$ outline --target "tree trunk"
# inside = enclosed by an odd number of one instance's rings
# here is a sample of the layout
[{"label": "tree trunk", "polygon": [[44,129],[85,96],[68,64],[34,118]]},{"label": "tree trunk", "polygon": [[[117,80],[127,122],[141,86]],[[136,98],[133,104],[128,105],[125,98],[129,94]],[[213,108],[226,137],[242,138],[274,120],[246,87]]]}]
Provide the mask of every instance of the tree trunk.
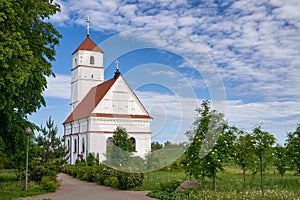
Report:
[{"label": "tree trunk", "polygon": [[264,195],[263,184],[263,173],[262,158],[262,153],[261,148],[259,152],[260,167],[260,177],[261,181],[260,179],[261,183],[261,187],[262,199],[264,199]]},{"label": "tree trunk", "polygon": [[244,167],[243,170],[243,180],[245,184],[246,180],[246,175],[245,172],[246,174],[246,169]]},{"label": "tree trunk", "polygon": [[216,170],[213,170],[213,189],[216,193]]}]

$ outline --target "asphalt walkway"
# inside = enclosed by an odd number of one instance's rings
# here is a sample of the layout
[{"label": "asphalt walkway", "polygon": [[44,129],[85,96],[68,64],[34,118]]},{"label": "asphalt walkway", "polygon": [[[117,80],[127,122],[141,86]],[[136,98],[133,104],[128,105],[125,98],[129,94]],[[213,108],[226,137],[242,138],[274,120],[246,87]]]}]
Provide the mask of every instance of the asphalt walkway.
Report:
[{"label": "asphalt walkway", "polygon": [[46,198],[49,198],[53,200],[150,200],[155,198],[146,197],[147,191],[128,191],[118,190],[113,188],[97,185],[97,184],[84,181],[81,181],[70,176],[65,174],[59,174],[58,178],[61,180],[61,185],[57,191],[53,193],[36,196],[32,197],[22,198],[22,200],[42,200]]}]

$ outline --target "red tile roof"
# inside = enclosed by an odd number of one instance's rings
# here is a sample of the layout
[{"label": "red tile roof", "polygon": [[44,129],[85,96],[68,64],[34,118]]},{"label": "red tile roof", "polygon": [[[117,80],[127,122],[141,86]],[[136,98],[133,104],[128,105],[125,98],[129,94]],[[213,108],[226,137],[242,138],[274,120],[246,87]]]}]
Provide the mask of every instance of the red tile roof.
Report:
[{"label": "red tile roof", "polygon": [[68,117],[63,124],[65,124],[75,120],[90,116],[95,108],[105,95],[117,79],[113,78],[111,79],[106,81],[92,88],[83,99],[76,107],[73,111]]},{"label": "red tile roof", "polygon": [[137,118],[148,119],[152,119],[151,116],[147,115],[131,115],[100,113],[92,113],[93,111],[106,94],[118,78],[113,78],[111,79],[106,81],[92,88],[83,99],[76,107],[73,111],[68,117],[63,124],[64,124],[83,118],[91,116],[98,117],[123,118]]},{"label": "red tile roof", "polygon": [[86,37],[86,38],[77,48],[72,54],[72,55],[78,51],[79,50],[83,50],[92,51],[104,53],[103,52],[90,38],[91,37]]}]

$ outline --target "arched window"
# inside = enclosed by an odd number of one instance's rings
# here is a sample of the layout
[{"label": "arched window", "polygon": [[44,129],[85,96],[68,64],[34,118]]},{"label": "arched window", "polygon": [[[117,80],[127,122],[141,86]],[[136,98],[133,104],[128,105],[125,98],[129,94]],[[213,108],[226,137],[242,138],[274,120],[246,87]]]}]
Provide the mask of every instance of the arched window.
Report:
[{"label": "arched window", "polygon": [[82,139],[82,153],[86,152],[85,151],[85,141],[83,137]]},{"label": "arched window", "polygon": [[76,68],[77,64],[77,59],[75,57],[74,61],[74,65]]},{"label": "arched window", "polygon": [[132,151],[135,152],[136,152],[136,142],[135,138],[131,137],[130,139],[132,147]]},{"label": "arched window", "polygon": [[113,142],[113,138],[111,137],[110,136],[107,140],[107,149],[110,147]]},{"label": "arched window", "polygon": [[90,64],[93,65],[94,65],[94,62],[95,60],[93,56],[91,56],[90,59]]},{"label": "arched window", "polygon": [[77,140],[75,138],[74,143],[74,153],[78,152],[77,151]]}]

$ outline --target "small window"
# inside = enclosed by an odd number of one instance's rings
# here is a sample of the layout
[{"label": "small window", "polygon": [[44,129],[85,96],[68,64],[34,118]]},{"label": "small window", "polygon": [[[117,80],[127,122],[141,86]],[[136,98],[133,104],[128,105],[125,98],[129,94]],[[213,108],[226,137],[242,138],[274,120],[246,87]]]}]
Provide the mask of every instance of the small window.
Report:
[{"label": "small window", "polygon": [[75,57],[74,62],[74,66],[77,66],[77,59]]},{"label": "small window", "polygon": [[107,140],[107,149],[111,146],[113,142],[113,138],[111,137],[110,136]]},{"label": "small window", "polygon": [[71,141],[67,140],[67,149],[70,150],[70,142]]},{"label": "small window", "polygon": [[78,152],[77,151],[77,140],[75,138],[74,143],[74,153]]},{"label": "small window", "polygon": [[92,55],[90,58],[90,64],[93,65],[94,65],[94,57]]},{"label": "small window", "polygon": [[82,139],[82,153],[86,152],[85,151],[85,141],[83,137]]},{"label": "small window", "polygon": [[131,137],[130,139],[132,147],[132,151],[135,152],[136,152],[136,142],[135,138]]}]

